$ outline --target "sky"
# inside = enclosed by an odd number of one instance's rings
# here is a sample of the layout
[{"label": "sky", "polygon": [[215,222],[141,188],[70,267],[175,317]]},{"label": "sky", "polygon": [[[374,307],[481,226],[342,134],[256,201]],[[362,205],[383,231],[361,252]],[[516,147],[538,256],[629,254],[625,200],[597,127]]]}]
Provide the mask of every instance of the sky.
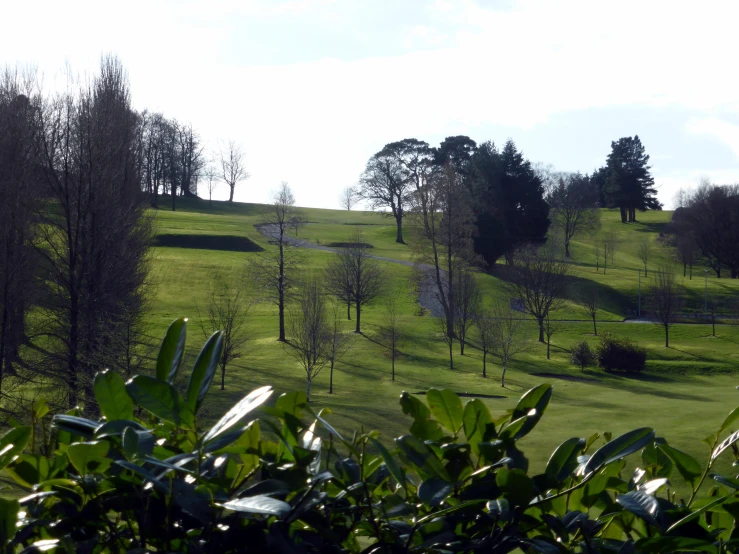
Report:
[{"label": "sky", "polygon": [[[735,24],[739,17],[739,1],[611,0],[218,0],[132,0],[121,2],[39,0],[5,4],[0,42],[0,65],[35,66],[49,90],[64,82],[67,66],[81,76],[95,71],[102,54],[115,53],[128,70],[135,109],[156,111],[193,125],[214,154],[222,141],[234,140],[244,146],[250,178],[237,187],[236,201],[266,202],[282,180],[288,182],[301,206],[338,208],[341,189],[356,183],[369,157],[387,143],[412,136],[436,145],[450,135],[467,135],[479,142],[513,140],[528,159],[560,170],[589,172],[604,164],[612,140],[638,134],[649,155],[660,200],[670,209],[677,189],[694,187],[703,177],[720,184],[739,182],[739,74],[736,70]],[[226,197],[225,185],[215,195]]]}]

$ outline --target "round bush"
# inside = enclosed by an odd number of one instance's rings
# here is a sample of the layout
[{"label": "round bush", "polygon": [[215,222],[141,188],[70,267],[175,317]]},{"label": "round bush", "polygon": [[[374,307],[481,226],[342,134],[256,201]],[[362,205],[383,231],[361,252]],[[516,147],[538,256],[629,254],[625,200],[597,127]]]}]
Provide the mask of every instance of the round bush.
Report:
[{"label": "round bush", "polygon": [[598,365],[605,370],[610,371],[638,372],[644,370],[647,357],[646,349],[640,347],[628,339],[615,337],[605,332],[601,337],[596,353],[597,357]]}]

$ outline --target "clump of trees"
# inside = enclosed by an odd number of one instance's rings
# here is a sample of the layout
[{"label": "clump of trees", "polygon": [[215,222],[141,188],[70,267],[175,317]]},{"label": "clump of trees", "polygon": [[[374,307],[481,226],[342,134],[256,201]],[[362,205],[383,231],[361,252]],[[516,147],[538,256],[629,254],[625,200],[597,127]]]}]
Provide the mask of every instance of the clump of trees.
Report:
[{"label": "clump of trees", "polygon": [[692,268],[698,253],[702,256],[718,278],[722,276],[722,270],[728,269],[731,278],[739,278],[739,212],[739,185],[720,186],[704,181],[694,192],[686,194],[683,207],[675,210],[668,230],[674,237],[674,242],[680,261],[683,265],[684,271],[689,266],[692,277]]},{"label": "clump of trees", "polygon": [[[0,78],[0,192],[3,198],[0,216],[0,238],[4,241],[0,261],[0,316],[0,373],[13,374],[28,382],[41,379],[59,394],[56,401],[67,406],[83,405],[92,398],[93,373],[105,363],[121,368],[131,367],[132,353],[140,339],[140,314],[146,301],[145,288],[148,265],[147,254],[153,231],[151,218],[146,214],[147,198],[140,188],[147,168],[143,137],[144,117],[133,110],[126,72],[115,56],[102,58],[98,72],[91,80],[80,84],[71,79],[66,91],[46,98],[36,87],[35,76],[7,70]],[[181,128],[180,143],[186,147],[188,129]],[[34,314],[33,325],[28,325],[31,310]],[[181,174],[177,186],[183,183]]]},{"label": "clump of trees", "polygon": [[639,136],[621,138],[611,143],[611,151],[608,156],[606,165],[593,173],[591,177],[599,191],[600,206],[619,209],[622,223],[636,222],[636,211],[657,210],[663,208],[656,197],[656,188],[650,171],[649,158]]},{"label": "clump of trees", "polygon": [[592,233],[598,230],[600,226],[600,212],[597,201],[598,197],[597,189],[589,176],[577,173],[560,175],[556,183],[550,190],[547,196],[547,201],[551,209],[550,213],[553,226],[561,235],[565,250],[565,257],[570,258],[570,245],[572,238],[579,234],[586,233]]}]

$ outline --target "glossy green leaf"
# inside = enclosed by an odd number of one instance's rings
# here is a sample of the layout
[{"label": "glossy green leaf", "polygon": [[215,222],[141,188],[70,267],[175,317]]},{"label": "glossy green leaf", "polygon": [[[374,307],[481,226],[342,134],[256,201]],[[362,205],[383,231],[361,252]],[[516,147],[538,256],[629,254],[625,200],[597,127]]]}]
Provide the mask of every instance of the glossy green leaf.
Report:
[{"label": "glossy green leaf", "polygon": [[661,516],[661,511],[658,503],[655,497],[641,491],[632,491],[616,497],[616,501],[620,504],[627,510],[651,525],[660,528],[659,520]]},{"label": "glossy green leaf", "polygon": [[733,444],[739,441],[739,430],[730,435],[715,448],[711,456],[711,462],[712,462],[725,451],[730,448],[731,448]]},{"label": "glossy green leaf", "polygon": [[429,408],[422,402],[414,396],[404,391],[400,394],[400,403],[404,414],[409,415],[416,421],[429,419],[431,415]]},{"label": "glossy green leaf", "polygon": [[5,470],[15,482],[26,488],[30,488],[50,478],[50,468],[49,461],[45,456],[28,453],[23,453],[9,466]]},{"label": "glossy green leaf", "polygon": [[513,469],[501,468],[496,475],[496,482],[511,504],[515,506],[526,506],[535,497],[535,488],[532,480],[522,469]]},{"label": "glossy green leaf", "polygon": [[600,448],[592,455],[583,469],[583,474],[586,475],[616,460],[636,452],[650,443],[654,439],[655,431],[649,428],[641,428],[626,433],[612,440]]},{"label": "glossy green leaf", "polygon": [[437,477],[446,481],[451,481],[448,472],[434,452],[422,441],[413,435],[407,435],[394,439],[401,451],[406,457],[415,467],[418,473],[424,478]]},{"label": "glossy green leaf", "polygon": [[683,479],[688,482],[692,483],[703,474],[699,462],[689,455],[681,451],[666,444],[659,444],[658,448],[671,459]]},{"label": "glossy green leaf", "polygon": [[383,460],[385,463],[390,473],[399,485],[405,487],[405,477],[399,465],[395,459],[385,447],[377,440],[371,437],[369,439],[372,443],[379,451]]},{"label": "glossy green leaf", "polygon": [[498,498],[500,499],[489,501],[487,504],[487,508],[490,514],[497,520],[506,521],[510,519],[511,513],[510,505],[509,501],[505,498]]},{"label": "glossy green leaf", "polygon": [[465,436],[473,452],[479,456],[479,443],[489,441],[497,436],[490,412],[483,402],[479,399],[474,399],[465,405],[463,415],[463,425]]},{"label": "glossy green leaf", "polygon": [[118,373],[110,370],[106,370],[96,374],[94,379],[93,390],[95,398],[103,414],[108,421],[123,419],[129,420],[133,419],[133,401],[127,392],[124,380]]},{"label": "glossy green leaf", "polygon": [[722,423],[719,429],[717,434],[720,435],[724,431],[733,425],[739,418],[739,406],[735,407],[726,417]]},{"label": "glossy green leaf", "polygon": [[122,432],[122,449],[125,456],[129,460],[134,458],[138,452],[139,448],[139,437],[134,428],[128,427]]},{"label": "glossy green leaf", "polygon": [[515,420],[526,417],[525,422],[515,434],[514,439],[516,440],[528,434],[536,425],[541,418],[549,404],[553,391],[552,385],[543,384],[531,389],[524,394],[519,401],[511,416],[511,420]]},{"label": "glossy green leaf", "polygon": [[22,453],[31,438],[31,428],[26,426],[21,426],[10,430],[0,438],[0,471],[4,469],[18,456]]},{"label": "glossy green leaf", "polygon": [[33,406],[35,419],[39,420],[49,413],[50,410],[47,403],[46,399],[41,398],[38,402],[34,402]]},{"label": "glossy green leaf", "polygon": [[8,499],[0,497],[0,549],[5,552],[5,546],[15,537],[16,531],[16,525],[18,513],[21,508],[17,499]]},{"label": "glossy green leaf", "polygon": [[664,536],[653,538],[641,539],[636,542],[634,546],[634,551],[642,553],[656,554],[682,552],[689,552],[694,553],[698,552],[708,554],[718,553],[719,551],[715,544],[711,542],[695,538],[676,536]]},{"label": "glossy green leaf", "polygon": [[186,340],[186,318],[179,318],[171,324],[161,344],[157,360],[156,369],[156,378],[162,381],[173,383],[183,359]]},{"label": "glossy green leaf", "polygon": [[72,464],[78,472],[80,476],[84,476],[90,473],[96,473],[104,471],[110,465],[110,461],[106,457],[110,448],[110,444],[106,441],[96,441],[92,442],[84,442],[71,444],[67,451],[67,456]]},{"label": "glossy green leaf", "polygon": [[60,442],[67,442],[71,441],[73,436],[79,436],[85,438],[91,438],[102,425],[98,422],[93,421],[89,419],[80,417],[75,415],[63,414],[53,416],[52,423],[54,427],[69,434],[67,441],[64,440],[64,437],[59,437]]},{"label": "glossy green leaf", "polygon": [[133,400],[141,407],[160,419],[176,424],[193,425],[194,417],[182,398],[171,384],[145,375],[137,375],[126,384],[126,389]]},{"label": "glossy green leaf", "polygon": [[266,496],[250,496],[252,497],[241,498],[220,504],[222,507],[238,512],[255,514],[272,515],[283,518],[289,514],[291,509],[290,505],[283,501]]},{"label": "glossy green leaf", "polygon": [[221,358],[223,349],[223,333],[217,330],[208,340],[199,354],[192,371],[190,378],[186,399],[188,407],[193,414],[197,413],[210,386]]},{"label": "glossy green leaf", "polygon": [[456,435],[462,427],[463,423],[463,406],[461,400],[454,392],[447,389],[440,390],[434,389],[429,389],[426,394],[426,399],[430,410],[435,419],[444,427]]},{"label": "glossy green leaf", "polygon": [[273,392],[271,386],[266,386],[257,389],[251,392],[234,406],[211,428],[203,439],[204,444],[208,442],[225,431],[238,423],[253,411],[267,401]]},{"label": "glossy green leaf", "polygon": [[307,398],[305,392],[301,391],[296,391],[280,395],[275,404],[276,408],[299,419],[301,417],[303,410],[307,404]]},{"label": "glossy green leaf", "polygon": [[585,439],[575,437],[566,440],[556,449],[550,458],[545,469],[545,473],[554,479],[557,483],[561,483],[571,475],[579,465],[577,458],[581,453],[586,444]]},{"label": "glossy green leaf", "polygon": [[452,485],[446,481],[435,477],[432,477],[423,481],[418,488],[418,498],[425,504],[432,507],[439,506],[451,493],[453,489]]}]

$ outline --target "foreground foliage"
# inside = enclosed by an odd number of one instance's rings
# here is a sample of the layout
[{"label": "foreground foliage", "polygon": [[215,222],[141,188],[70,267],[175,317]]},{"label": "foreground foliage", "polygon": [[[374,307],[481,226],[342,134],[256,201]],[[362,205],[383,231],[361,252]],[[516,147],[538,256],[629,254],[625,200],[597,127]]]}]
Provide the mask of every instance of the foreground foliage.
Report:
[{"label": "foreground foliage", "polygon": [[[218,366],[222,347],[221,333],[213,334],[196,360],[183,395],[174,384],[184,358],[185,322],[179,319],[170,327],[158,357],[155,376],[138,375],[127,383],[110,370],[96,375],[94,391],[102,417],[99,421],[83,417],[79,410],[53,417],[50,433],[37,437],[36,427],[17,426],[0,438],[0,469],[31,494],[20,500],[0,499],[0,547],[3,551],[114,552],[176,551],[187,552],[487,552],[658,552],[673,551],[734,552],[739,544],[735,521],[739,513],[739,479],[711,474],[716,458],[736,449],[739,433],[730,433],[739,418],[739,407],[727,416],[716,433],[707,439],[712,452],[705,467],[645,427],[614,437],[569,438],[554,451],[541,474],[532,472],[518,442],[535,429],[551,399],[552,387],[544,384],[527,391],[513,410],[495,420],[479,398],[464,404],[452,391],[429,389],[424,402],[406,392],[399,397],[402,411],[414,421],[389,450],[374,431],[344,438],[310,407],[303,392],[284,394],[275,399],[270,386],[252,391],[207,430],[198,425],[198,413]],[[679,499],[674,491],[680,480],[691,494]],[[33,421],[45,419],[47,410],[39,404]],[[626,456],[636,468],[626,471]]]}]

